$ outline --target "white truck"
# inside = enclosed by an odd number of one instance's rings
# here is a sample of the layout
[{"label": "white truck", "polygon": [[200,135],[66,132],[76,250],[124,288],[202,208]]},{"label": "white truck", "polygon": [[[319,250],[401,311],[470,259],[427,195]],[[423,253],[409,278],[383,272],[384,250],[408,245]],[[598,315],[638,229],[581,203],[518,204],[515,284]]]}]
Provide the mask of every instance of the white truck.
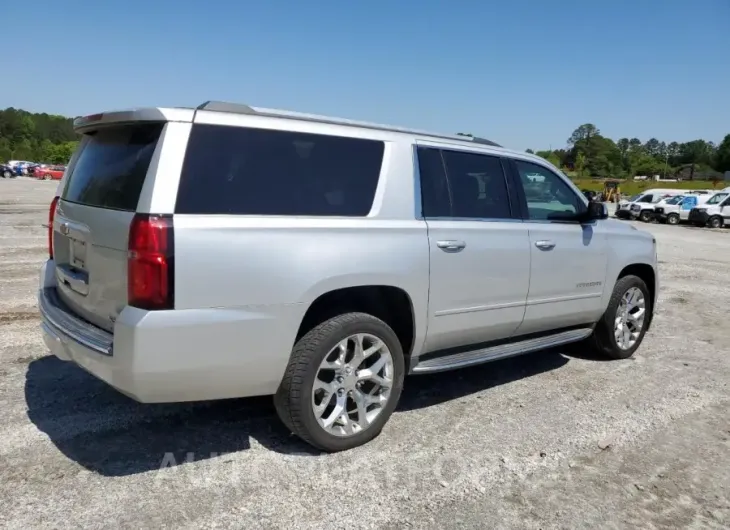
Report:
[{"label": "white truck", "polygon": [[699,227],[722,228],[726,222],[730,222],[730,188],[725,188],[725,190],[714,195],[703,204],[698,205],[690,210],[688,216],[688,221]]},{"label": "white truck", "polygon": [[675,225],[689,220],[689,215],[692,209],[702,205],[710,204],[714,204],[721,201],[729,195],[727,192],[721,192],[713,195],[699,195],[693,194],[680,196],[679,200],[671,199],[662,204],[657,205],[654,210],[654,217],[659,223]]},{"label": "white truck", "polygon": [[[658,203],[667,196],[673,196],[681,194],[683,190],[671,189],[649,189],[631,197],[627,200],[623,200],[619,201],[615,214],[616,217],[625,219],[638,218],[643,221],[648,221],[652,218],[653,212],[653,206]],[[642,213],[645,209],[647,213]]]}]

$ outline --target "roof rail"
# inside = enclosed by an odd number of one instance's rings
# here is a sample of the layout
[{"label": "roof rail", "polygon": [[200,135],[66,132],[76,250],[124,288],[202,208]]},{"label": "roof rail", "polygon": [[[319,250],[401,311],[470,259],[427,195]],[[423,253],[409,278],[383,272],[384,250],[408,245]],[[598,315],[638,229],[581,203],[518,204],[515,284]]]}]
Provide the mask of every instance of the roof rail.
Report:
[{"label": "roof rail", "polygon": [[254,107],[248,105],[216,101],[208,101],[195,108],[201,110],[273,117],[348,126],[358,127],[425,136],[444,139],[464,141],[497,147],[503,147],[498,144],[484,138],[462,135],[450,135],[368,122],[291,111]]}]

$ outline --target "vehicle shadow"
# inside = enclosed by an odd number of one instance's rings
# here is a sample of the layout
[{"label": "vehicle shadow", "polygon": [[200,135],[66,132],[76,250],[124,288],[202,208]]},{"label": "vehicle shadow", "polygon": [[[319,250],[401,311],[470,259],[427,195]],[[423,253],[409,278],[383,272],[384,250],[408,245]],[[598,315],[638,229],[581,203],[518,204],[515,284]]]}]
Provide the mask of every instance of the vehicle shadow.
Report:
[{"label": "vehicle shadow", "polygon": [[[140,404],[123,395],[71,363],[62,362],[52,355],[30,362],[26,376],[25,393],[29,419],[64,455],[87,469],[106,476],[126,476],[223,456],[251,448],[251,443],[257,443],[270,450],[290,455],[312,456],[321,454],[289,432],[277,418],[271,397],[252,398],[181,404]],[[570,361],[555,350],[495,362],[449,373],[407,377],[397,414],[432,406],[558,368]]]}]

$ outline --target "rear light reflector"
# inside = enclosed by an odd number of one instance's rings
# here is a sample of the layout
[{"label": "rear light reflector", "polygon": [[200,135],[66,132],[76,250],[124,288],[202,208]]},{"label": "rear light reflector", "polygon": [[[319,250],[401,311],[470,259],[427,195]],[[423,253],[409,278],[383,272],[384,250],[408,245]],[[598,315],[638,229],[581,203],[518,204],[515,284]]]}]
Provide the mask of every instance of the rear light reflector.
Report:
[{"label": "rear light reflector", "polygon": [[128,246],[128,304],[142,309],[153,310],[172,309],[174,305],[174,237],[173,220],[171,215],[136,214],[130,226]]},{"label": "rear light reflector", "polygon": [[52,201],[50,207],[49,211],[48,224],[48,247],[49,259],[53,259],[53,228],[55,215],[60,196],[55,196]]}]

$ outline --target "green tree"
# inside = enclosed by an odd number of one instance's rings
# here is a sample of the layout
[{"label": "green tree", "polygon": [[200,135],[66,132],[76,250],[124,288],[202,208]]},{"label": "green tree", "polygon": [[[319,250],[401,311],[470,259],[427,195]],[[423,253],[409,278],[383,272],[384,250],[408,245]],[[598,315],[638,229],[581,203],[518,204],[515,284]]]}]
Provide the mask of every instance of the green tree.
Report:
[{"label": "green tree", "polygon": [[717,171],[722,172],[730,171],[730,134],[727,134],[717,148],[715,154],[714,167]]},{"label": "green tree", "polygon": [[568,145],[573,146],[579,142],[589,140],[593,137],[600,135],[599,129],[593,124],[588,123],[582,125],[575,129],[568,140]]},{"label": "green tree", "polygon": [[585,155],[581,152],[579,152],[576,156],[575,162],[575,166],[574,164],[575,169],[581,177],[583,176],[583,172],[585,168],[586,164],[586,159]]},{"label": "green tree", "polygon": [[67,117],[50,115],[45,113],[37,114],[14,108],[8,108],[0,111],[0,162],[4,162],[10,159],[19,159],[40,162],[51,162],[45,159],[53,154],[59,163],[67,163],[68,159],[58,159],[68,152],[68,148],[64,148],[60,151],[55,150],[54,146],[76,141],[78,137],[73,131],[73,120]]}]

